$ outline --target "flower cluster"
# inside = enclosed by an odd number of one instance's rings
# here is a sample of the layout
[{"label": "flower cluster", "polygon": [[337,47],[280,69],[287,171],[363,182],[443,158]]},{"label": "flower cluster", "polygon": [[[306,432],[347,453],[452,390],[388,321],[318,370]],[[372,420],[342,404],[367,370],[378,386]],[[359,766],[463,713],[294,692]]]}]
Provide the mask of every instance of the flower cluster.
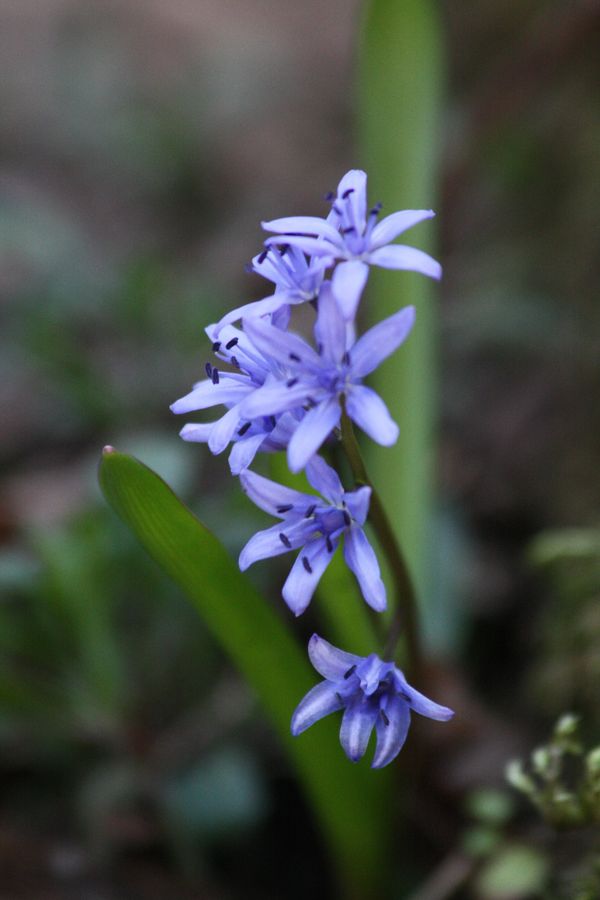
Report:
[{"label": "flower cluster", "polygon": [[[243,490],[256,505],[280,521],[250,538],[238,559],[242,571],[257,561],[295,550],[299,552],[282,589],[284,601],[296,615],[303,613],[340,542],[345,561],[355,576],[367,604],[379,613],[386,608],[386,594],[376,555],[365,533],[372,488],[362,485],[346,491],[334,469],[321,456],[337,438],[343,415],[380,445],[389,446],[396,442],[400,430],[380,396],[362,381],[407,339],[415,319],[414,307],[405,307],[357,337],[356,317],[371,266],[414,271],[436,279],[442,274],[439,264],[422,250],[391,242],[406,230],[434,215],[431,210],[405,210],[379,220],[380,204],[368,210],[365,172],[353,169],[342,178],[335,193],[327,196],[332,206],[327,217],[293,216],[262,223],[271,235],[249,268],[275,286],[269,296],[240,306],[206,329],[215,360],[205,363],[206,378],[170,407],[174,413],[185,414],[220,406],[226,411],[216,421],[186,424],[180,433],[183,440],[206,443],[214,455],[231,446],[229,461],[232,474],[239,476]],[[340,651],[314,635],[308,648],[312,662],[327,680],[307,694],[293,716],[292,731],[296,735],[327,713],[344,708],[340,743],[352,761],[363,756],[373,727],[378,735],[373,767],[385,766],[400,750],[408,728],[410,708],[433,718],[449,718],[451,712],[427,700],[408,686],[401,672],[391,663],[385,663],[373,654],[365,659]],[[305,471],[309,484],[320,496],[303,493],[274,482],[248,469],[258,453],[285,451],[290,472]],[[293,307],[310,303],[316,310],[312,342],[290,329]]]}]

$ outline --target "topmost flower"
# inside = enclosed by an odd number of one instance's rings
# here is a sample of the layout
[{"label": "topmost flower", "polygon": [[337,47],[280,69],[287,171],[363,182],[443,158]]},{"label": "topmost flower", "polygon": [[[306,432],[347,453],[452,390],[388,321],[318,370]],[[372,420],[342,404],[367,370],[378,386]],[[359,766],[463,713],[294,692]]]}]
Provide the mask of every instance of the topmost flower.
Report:
[{"label": "topmost flower", "polygon": [[367,212],[366,172],[360,170],[350,170],[340,181],[335,195],[331,195],[332,207],[327,219],[309,216],[286,217],[262,223],[263,228],[276,234],[265,242],[267,246],[284,244],[296,247],[312,256],[327,259],[329,264],[340,260],[332,275],[333,292],[344,318],[350,322],[354,317],[359,300],[368,276],[368,265],[373,264],[386,268],[415,271],[436,279],[441,278],[441,266],[432,257],[420,250],[404,245],[389,245],[395,238],[418,223],[434,216],[433,210],[405,210],[396,212],[376,222],[382,205],[377,205]]}]

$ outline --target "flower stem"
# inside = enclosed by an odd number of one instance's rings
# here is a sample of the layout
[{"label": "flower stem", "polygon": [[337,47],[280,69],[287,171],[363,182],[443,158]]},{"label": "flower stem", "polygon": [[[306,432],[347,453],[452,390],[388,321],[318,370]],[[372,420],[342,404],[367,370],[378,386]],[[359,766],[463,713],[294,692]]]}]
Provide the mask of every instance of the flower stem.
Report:
[{"label": "flower stem", "polygon": [[350,419],[344,410],[342,417],[341,428],[342,445],[357,485],[365,485],[371,487],[371,495],[368,519],[376,533],[393,575],[396,593],[396,606],[383,652],[385,660],[393,657],[396,645],[403,630],[405,636],[407,656],[407,668],[415,680],[419,681],[422,668],[422,659],[419,635],[417,602],[411,576],[387,514],[378,493],[370,481]]}]

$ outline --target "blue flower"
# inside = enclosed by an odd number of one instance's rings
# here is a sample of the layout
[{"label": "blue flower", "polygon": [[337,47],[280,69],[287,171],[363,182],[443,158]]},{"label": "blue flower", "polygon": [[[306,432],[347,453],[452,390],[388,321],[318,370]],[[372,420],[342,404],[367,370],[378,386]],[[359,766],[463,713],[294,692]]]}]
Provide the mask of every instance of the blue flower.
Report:
[{"label": "blue flower", "polygon": [[414,322],[414,307],[409,306],[379,323],[365,333],[348,350],[347,325],[332,295],[330,282],[324,282],[319,296],[315,335],[318,352],[299,336],[278,330],[260,319],[244,320],[244,329],[254,346],[280,363],[280,371],[265,379],[263,386],[247,394],[239,408],[248,419],[279,414],[303,407],[307,410],[290,439],[288,447],[288,465],[292,472],[300,471],[340,422],[343,402],[349,417],[375,441],[385,446],[392,445],[397,440],[399,429],[379,395],[362,384],[363,377],[369,374],[405,340]]},{"label": "blue flower", "polygon": [[278,313],[283,308],[308,302],[317,298],[328,261],[321,258],[306,259],[305,255],[298,248],[285,244],[267,249],[252,259],[251,270],[273,282],[275,286],[275,293],[263,299],[246,304],[235,309],[225,315],[216,326],[216,335],[225,326],[243,318],[258,317]]},{"label": "blue flower", "polygon": [[254,503],[262,509],[282,520],[278,524],[253,536],[242,550],[239,559],[240,570],[244,571],[257,560],[273,557],[302,547],[283,587],[283,598],[294,613],[299,616],[306,608],[343,535],[345,560],[357,579],[366,602],[378,612],[386,608],[386,595],[376,556],[363,530],[368,511],[371,489],[365,486],[351,492],[345,492],[337,475],[320,457],[315,455],[307,467],[306,474],[311,485],[323,498],[302,493],[267,479],[251,471],[245,471],[240,477],[243,488]]},{"label": "blue flower", "polygon": [[258,451],[278,451],[286,448],[299,420],[304,413],[300,405],[293,413],[287,412],[277,415],[249,417],[242,415],[242,402],[280,368],[279,363],[253,346],[245,333],[231,326],[224,326],[216,341],[216,325],[207,327],[206,332],[213,343],[213,351],[221,361],[233,368],[234,372],[206,363],[207,379],[196,384],[192,391],[172,404],[170,408],[176,415],[221,405],[227,406],[227,411],[220,419],[210,423],[188,423],[179,434],[186,441],[207,443],[213,455],[221,453],[233,441],[229,460],[232,473],[236,476],[249,465]]},{"label": "blue flower", "polygon": [[411,710],[431,719],[447,721],[454,715],[453,711],[430,700],[410,686],[402,672],[391,662],[384,662],[376,654],[360,657],[341,650],[314,634],[309,641],[309,654],[312,664],[325,680],[312,688],[299,704],[292,717],[291,732],[296,737],[321,718],[338,710],[344,709],[340,733],[340,740],[345,753],[351,761],[356,762],[364,756],[374,727],[376,734],[376,747],[371,768],[380,768],[390,763],[399,754],[409,730]]},{"label": "blue flower", "polygon": [[441,278],[441,267],[432,257],[420,250],[406,245],[389,245],[395,238],[418,223],[435,215],[432,210],[404,210],[391,214],[377,224],[380,206],[373,207],[367,214],[366,173],[360,170],[351,170],[340,181],[336,195],[332,197],[332,208],[327,219],[309,216],[286,217],[262,223],[264,229],[278,234],[266,241],[267,246],[284,243],[326,260],[328,265],[337,260],[341,261],[332,275],[334,295],[346,320],[352,320],[368,275],[369,264],[386,268],[415,271],[436,279]]}]

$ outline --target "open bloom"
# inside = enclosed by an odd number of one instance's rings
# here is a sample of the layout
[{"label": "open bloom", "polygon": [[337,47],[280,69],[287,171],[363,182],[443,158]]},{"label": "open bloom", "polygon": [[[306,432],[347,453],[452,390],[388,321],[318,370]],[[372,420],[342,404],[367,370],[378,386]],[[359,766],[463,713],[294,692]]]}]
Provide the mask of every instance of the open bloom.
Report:
[{"label": "open bloom", "polygon": [[302,547],[282,590],[284,600],[296,615],[301,614],[306,608],[343,535],[345,560],[357,578],[366,602],[378,612],[386,608],[386,596],[376,556],[363,530],[368,511],[371,489],[365,486],[351,492],[345,492],[337,475],[320,457],[314,456],[305,471],[310,484],[322,497],[304,494],[272,481],[251,471],[245,471],[240,477],[243,488],[255,504],[281,520],[278,524],[253,536],[242,550],[238,561],[242,572],[258,560],[276,556]]},{"label": "open bloom", "polygon": [[186,441],[207,443],[213,455],[221,453],[233,441],[229,460],[232,473],[236,475],[250,465],[258,451],[275,451],[285,449],[303,413],[302,409],[277,415],[246,417],[241,412],[242,402],[258,388],[262,386],[274,370],[279,370],[279,363],[255,348],[243,332],[231,326],[224,326],[217,341],[214,324],[205,330],[213,343],[213,351],[221,361],[233,367],[235,371],[223,370],[207,362],[206,367],[207,378],[195,385],[192,391],[172,404],[170,408],[176,415],[222,405],[228,409],[217,421],[209,423],[188,423],[179,434]]},{"label": "open bloom", "polygon": [[340,260],[332,276],[334,294],[346,319],[352,321],[368,275],[369,264],[386,268],[415,271],[436,279],[441,278],[441,266],[432,257],[420,250],[409,246],[389,243],[403,232],[435,214],[432,210],[405,210],[396,212],[377,222],[380,206],[375,206],[367,214],[367,174],[361,170],[350,170],[339,183],[336,194],[332,196],[332,207],[327,219],[309,216],[286,217],[262,223],[264,229],[277,234],[266,241],[267,246],[278,244],[289,245],[326,260],[328,265]]},{"label": "open bloom", "polygon": [[318,351],[297,335],[277,330],[273,325],[258,319],[244,320],[244,330],[256,348],[280,361],[280,372],[265,379],[263,386],[247,394],[240,407],[242,413],[249,419],[274,415],[302,407],[307,411],[291,437],[288,446],[288,464],[292,472],[300,471],[339,423],[343,404],[349,417],[375,441],[387,447],[396,442],[399,430],[382,399],[371,389],[362,384],[362,379],[371,372],[405,340],[414,322],[414,307],[407,307],[377,324],[365,333],[348,350],[346,323],[331,293],[331,283],[324,282],[319,296],[315,335]]},{"label": "open bloom", "polygon": [[384,662],[376,654],[360,657],[340,650],[315,634],[309,640],[309,656],[314,667],[325,679],[309,691],[299,704],[292,717],[291,730],[294,737],[325,716],[338,710],[344,709],[340,733],[340,740],[345,753],[354,763],[364,756],[373,728],[376,733],[376,747],[371,768],[380,768],[390,763],[399,753],[405,741],[410,723],[411,710],[431,719],[446,721],[453,717],[453,711],[432,701],[410,686],[402,672],[391,662]]},{"label": "open bloom", "polygon": [[317,298],[328,261],[318,257],[309,261],[302,251],[295,247],[284,244],[278,247],[269,248],[253,258],[250,270],[272,281],[275,286],[275,293],[263,299],[246,304],[227,313],[216,326],[215,335],[219,333],[224,326],[244,318],[258,317],[276,313],[286,307],[301,304]]}]

